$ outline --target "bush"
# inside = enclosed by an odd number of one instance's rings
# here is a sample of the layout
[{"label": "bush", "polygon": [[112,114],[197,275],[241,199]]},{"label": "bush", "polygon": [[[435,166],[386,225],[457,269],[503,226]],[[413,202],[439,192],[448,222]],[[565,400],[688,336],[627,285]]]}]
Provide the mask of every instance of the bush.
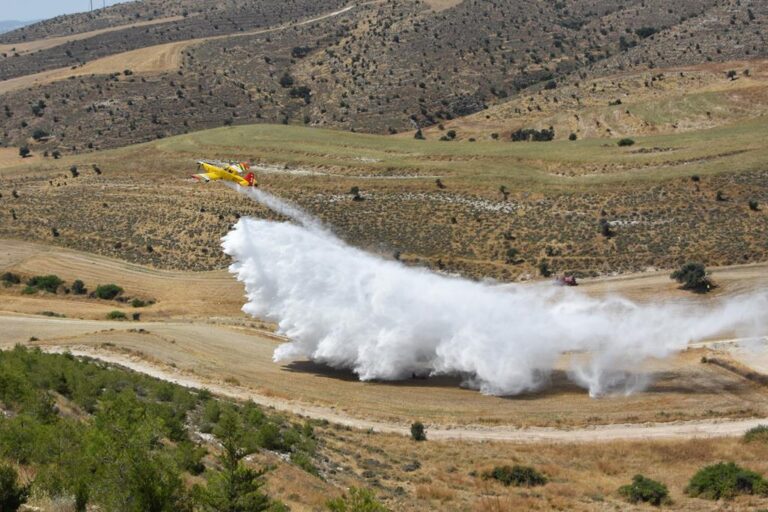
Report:
[{"label": "bush", "polygon": [[669,503],[668,490],[666,486],[661,483],[638,474],[634,476],[631,484],[620,487],[618,491],[620,495],[626,498],[629,502],[634,503],[643,502],[658,506],[664,503]]},{"label": "bush", "polygon": [[133,298],[131,302],[131,306],[135,308],[141,308],[146,306],[147,304],[146,302],[140,299],[136,298]]},{"label": "bush", "polygon": [[75,280],[72,284],[72,292],[77,295],[82,295],[87,293],[87,289],[85,286],[83,281],[78,279],[79,280]]},{"label": "bush", "polygon": [[106,315],[107,320],[124,320],[127,318],[126,314],[121,311],[117,310],[113,310]]},{"label": "bush", "polygon": [[0,466],[0,511],[6,512],[14,512],[18,510],[21,505],[25,503],[28,495],[28,488],[18,486],[18,476],[17,472],[13,467],[7,466]]},{"label": "bush", "polygon": [[655,34],[659,31],[657,28],[653,27],[642,27],[640,28],[635,30],[635,34],[642,38],[647,38]]},{"label": "bush", "polygon": [[515,465],[511,466],[496,466],[492,471],[484,473],[483,477],[487,479],[490,478],[497,480],[507,486],[511,485],[521,487],[521,486],[530,487],[543,485],[547,483],[548,479],[534,468],[526,466]]},{"label": "bush", "polygon": [[427,441],[426,430],[422,422],[417,421],[412,424],[410,430],[412,439],[416,441]]},{"label": "bush", "polygon": [[708,292],[712,287],[712,283],[708,276],[704,265],[700,263],[690,262],[685,264],[679,269],[673,272],[669,277],[682,284],[682,289],[691,290],[699,292]]},{"label": "bush", "polygon": [[513,142],[526,141],[532,141],[536,142],[547,141],[552,141],[555,135],[554,128],[550,127],[549,129],[535,130],[537,129],[519,129],[511,133],[510,137]]},{"label": "bush", "polygon": [[28,146],[21,146],[19,150],[19,155],[23,158],[30,156],[31,152]]},{"label": "bush", "polygon": [[631,146],[635,144],[634,140],[630,138],[623,138],[618,141],[618,146],[622,147],[626,147]]},{"label": "bush", "polygon": [[64,282],[57,275],[47,275],[45,276],[36,276],[29,279],[27,285],[31,288],[44,291],[55,294],[58,288]]},{"label": "bush", "polygon": [[715,500],[733,497],[737,495],[750,494],[765,494],[768,490],[768,484],[760,474],[740,467],[733,463],[721,463],[708,466],[698,471],[691,479],[685,491],[689,496]]},{"label": "bush", "polygon": [[121,294],[124,290],[120,287],[114,284],[98,285],[95,291],[96,298],[107,300],[111,300]]},{"label": "bush", "polygon": [[576,133],[571,133],[569,136],[569,141],[576,141],[577,139],[578,138]]},{"label": "bush", "polygon": [[380,502],[376,500],[375,495],[372,491],[368,489],[351,487],[347,495],[328,501],[326,505],[331,512],[387,512],[387,509]]},{"label": "bush", "polygon": [[759,442],[768,443],[768,425],[759,425],[745,432],[743,440],[748,443],[753,442]]},{"label": "bush", "polygon": [[16,284],[20,284],[21,282],[21,277],[16,274],[9,272],[5,272],[0,278],[4,283],[7,283],[11,285]]},{"label": "bush", "polygon": [[295,87],[292,87],[289,92],[289,96],[292,98],[300,98],[304,100],[305,104],[309,104],[311,101],[311,89],[306,86],[299,86]]},{"label": "bush", "polygon": [[748,202],[750,210],[754,211],[758,211],[760,210],[758,202],[755,200],[749,200],[749,202]]},{"label": "bush", "polygon": [[33,132],[32,136],[35,141],[40,141],[40,140],[50,136],[50,134],[46,131],[42,129],[37,129]]}]

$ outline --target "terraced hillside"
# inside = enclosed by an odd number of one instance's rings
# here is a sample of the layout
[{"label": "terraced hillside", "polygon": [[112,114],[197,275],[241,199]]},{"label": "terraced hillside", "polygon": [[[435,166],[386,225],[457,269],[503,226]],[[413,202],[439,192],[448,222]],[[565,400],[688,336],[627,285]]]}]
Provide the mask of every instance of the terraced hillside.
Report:
[{"label": "terraced hillside", "polygon": [[577,0],[531,5],[515,1],[438,1],[310,2],[306,0],[228,3],[159,0],[124,4],[93,13],[55,19],[0,36],[0,127],[5,145],[39,144],[41,149],[76,152],[113,147],[220,125],[265,122],[324,126],[380,133],[410,130],[414,122],[426,127],[512,100],[518,105],[531,95],[618,73],[765,56],[764,32],[768,9],[763,2],[716,0],[675,2],[647,1],[642,7],[615,0]]}]

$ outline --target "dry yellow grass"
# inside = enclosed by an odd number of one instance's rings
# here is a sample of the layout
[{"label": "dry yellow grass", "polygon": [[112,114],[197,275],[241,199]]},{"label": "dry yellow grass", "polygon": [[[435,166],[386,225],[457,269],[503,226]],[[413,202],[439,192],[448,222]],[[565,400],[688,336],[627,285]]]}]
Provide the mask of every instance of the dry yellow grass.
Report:
[{"label": "dry yellow grass", "polygon": [[[498,512],[525,510],[557,510],[580,511],[609,510],[648,510],[643,506],[633,506],[623,501],[617,494],[618,487],[630,482],[633,475],[640,473],[665,483],[669,488],[673,503],[668,509],[690,511],[723,510],[724,503],[688,498],[683,491],[690,477],[703,466],[725,460],[730,460],[762,473],[768,472],[768,444],[744,444],[739,439],[648,442],[615,442],[590,444],[524,445],[501,443],[433,442],[415,443],[390,435],[374,435],[334,428],[323,429],[324,446],[321,452],[338,465],[352,468],[351,472],[332,476],[329,481],[345,486],[360,478],[364,466],[381,468],[374,477],[381,496],[386,497],[392,510],[413,511],[424,510]],[[483,472],[504,464],[530,465],[545,473],[550,480],[547,485],[530,489],[509,487],[482,478]],[[739,511],[756,510],[768,504],[766,497],[740,497],[727,503],[728,510]],[[419,469],[405,468],[414,461],[419,461]],[[398,495],[397,488],[405,489],[405,494]]]},{"label": "dry yellow grass", "polygon": [[424,0],[427,5],[433,10],[438,12],[444,10],[451,8],[462,3],[464,0]]},{"label": "dry yellow grass", "polygon": [[[565,139],[573,132],[581,139],[680,133],[726,125],[739,119],[764,115],[768,109],[768,60],[753,60],[703,64],[697,66],[628,72],[577,83],[563,82],[554,90],[524,92],[513,99],[472,115],[445,122],[445,130],[457,130],[459,140],[469,138],[488,139],[493,132],[504,138],[517,128],[542,128],[553,126],[557,139]],[[425,130],[426,137],[438,137],[444,133],[435,126]],[[738,73],[736,80],[732,80],[725,75],[731,69]],[[617,100],[622,103],[609,105]]]},{"label": "dry yellow grass", "polygon": [[0,169],[7,167],[11,167],[20,165],[33,163],[39,160],[39,157],[34,154],[23,159],[19,154],[19,148],[10,147],[8,148],[0,148]]},{"label": "dry yellow grass", "polygon": [[183,48],[189,45],[190,41],[182,41],[133,50],[113,55],[96,60],[74,68],[61,68],[11,79],[0,82],[0,94],[67,79],[73,77],[100,74],[120,73],[128,69],[135,73],[152,74],[177,69],[181,62]]}]

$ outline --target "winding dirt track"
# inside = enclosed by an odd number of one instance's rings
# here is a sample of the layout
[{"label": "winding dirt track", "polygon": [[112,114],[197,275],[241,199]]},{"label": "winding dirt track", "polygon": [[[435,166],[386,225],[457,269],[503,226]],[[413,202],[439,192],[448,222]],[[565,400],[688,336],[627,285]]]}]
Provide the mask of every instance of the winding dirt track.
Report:
[{"label": "winding dirt track", "polygon": [[[363,419],[331,407],[307,404],[287,397],[276,396],[272,390],[252,388],[222,381],[220,372],[213,366],[207,368],[205,361],[215,353],[231,350],[234,358],[250,358],[254,372],[264,370],[251,354],[242,353],[243,346],[232,341],[237,335],[234,330],[223,327],[185,322],[161,322],[130,324],[132,330],[145,329],[145,343],[166,346],[153,351],[153,356],[131,351],[114,322],[65,319],[50,319],[33,316],[0,314],[5,347],[28,340],[32,332],[44,339],[35,345],[46,351],[55,352],[69,351],[77,356],[85,356],[115,364],[164,380],[188,387],[208,389],[218,395],[244,400],[252,400],[261,405],[296,414],[364,430],[407,435],[409,430],[406,422]],[[768,417],[742,420],[711,420],[634,424],[618,424],[566,429],[543,427],[518,428],[509,426],[500,427],[464,426],[453,427],[429,426],[429,438],[435,440],[502,441],[522,443],[551,442],[565,443],[622,440],[675,439],[739,436],[748,429],[768,422]],[[188,359],[179,356],[176,337],[180,340],[200,337],[200,342],[192,356],[198,361],[193,370],[186,370]],[[275,387],[291,392],[291,383],[286,380]],[[268,354],[278,341],[263,347]]]}]

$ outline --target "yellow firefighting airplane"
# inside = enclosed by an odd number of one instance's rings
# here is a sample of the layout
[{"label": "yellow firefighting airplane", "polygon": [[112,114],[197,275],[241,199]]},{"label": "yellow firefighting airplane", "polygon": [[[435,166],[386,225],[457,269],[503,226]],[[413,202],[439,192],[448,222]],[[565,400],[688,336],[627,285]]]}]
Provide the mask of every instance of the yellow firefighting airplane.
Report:
[{"label": "yellow firefighting airplane", "polygon": [[[206,172],[192,175],[193,178],[205,182],[221,180],[231,181],[245,187],[255,187],[257,184],[254,173],[250,172],[250,168],[249,164],[244,162],[238,163],[231,163],[215,161],[197,161],[198,169]],[[247,172],[244,176],[242,175]]]}]

